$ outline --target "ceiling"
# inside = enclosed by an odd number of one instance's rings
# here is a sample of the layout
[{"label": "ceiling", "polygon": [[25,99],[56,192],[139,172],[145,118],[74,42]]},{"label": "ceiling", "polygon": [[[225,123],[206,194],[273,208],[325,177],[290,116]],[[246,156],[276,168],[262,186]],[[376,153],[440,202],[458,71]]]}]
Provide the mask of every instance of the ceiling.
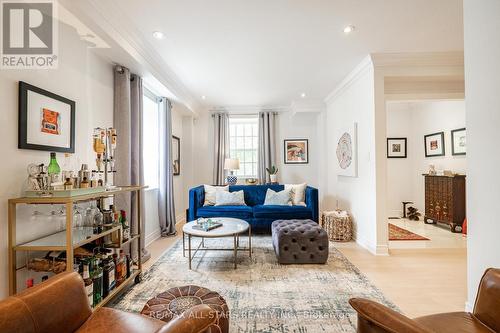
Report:
[{"label": "ceiling", "polygon": [[[374,52],[416,52],[463,51],[462,0],[228,0],[150,0],[146,1],[130,0],[99,0],[108,2],[114,10],[101,15],[113,16],[134,30],[162,60],[199,102],[206,105],[289,105],[292,100],[300,99],[301,93],[306,93],[306,99],[317,100],[325,98],[346,75],[368,54]],[[152,31],[162,31],[166,37],[162,40],[155,40],[152,35]],[[349,35],[344,34],[343,29],[349,23],[357,28]],[[201,96],[206,96],[206,100],[201,100]]]}]

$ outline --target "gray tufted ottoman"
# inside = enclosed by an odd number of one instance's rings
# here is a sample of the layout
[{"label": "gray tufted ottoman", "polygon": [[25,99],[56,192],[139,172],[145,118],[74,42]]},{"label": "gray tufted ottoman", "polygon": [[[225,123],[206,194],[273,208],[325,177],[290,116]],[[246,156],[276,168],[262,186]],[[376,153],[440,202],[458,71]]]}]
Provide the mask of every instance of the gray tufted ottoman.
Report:
[{"label": "gray tufted ottoman", "polygon": [[323,264],[327,261],[329,253],[329,243],[327,233],[315,222],[311,220],[277,220],[272,223],[272,236],[273,244],[279,264]]}]

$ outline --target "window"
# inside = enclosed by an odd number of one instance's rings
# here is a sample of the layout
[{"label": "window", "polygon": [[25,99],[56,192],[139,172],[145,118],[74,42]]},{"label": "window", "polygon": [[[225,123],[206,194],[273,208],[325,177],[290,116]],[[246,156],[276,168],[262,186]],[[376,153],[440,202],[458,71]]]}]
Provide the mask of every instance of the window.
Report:
[{"label": "window", "polygon": [[232,116],[229,120],[230,150],[230,158],[238,158],[240,162],[240,169],[234,173],[240,178],[257,178],[258,144],[258,120],[257,116],[253,117],[244,117]]},{"label": "window", "polygon": [[149,189],[155,189],[159,187],[159,141],[160,143],[159,131],[160,101],[158,97],[153,94],[148,90],[144,89],[143,102],[143,161],[145,185],[149,186]]}]

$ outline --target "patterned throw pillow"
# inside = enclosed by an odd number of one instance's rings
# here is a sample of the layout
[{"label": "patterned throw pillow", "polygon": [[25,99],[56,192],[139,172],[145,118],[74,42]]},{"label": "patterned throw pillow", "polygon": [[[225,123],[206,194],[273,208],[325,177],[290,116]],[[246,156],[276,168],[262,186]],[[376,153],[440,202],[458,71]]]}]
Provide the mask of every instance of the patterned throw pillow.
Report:
[{"label": "patterned throw pillow", "polygon": [[204,185],[205,197],[204,206],[212,206],[216,204],[216,193],[220,191],[230,192],[229,191],[229,186],[218,186]]},{"label": "patterned throw pillow", "polygon": [[231,192],[221,191],[217,191],[216,194],[216,201],[215,206],[246,206],[246,204],[244,200],[244,192],[245,191],[241,190],[239,191]]},{"label": "patterned throw pillow", "polygon": [[278,192],[273,191],[272,189],[268,189],[266,193],[266,195],[264,205],[292,205],[292,200],[291,193],[292,193],[290,189],[286,189],[282,191]]},{"label": "patterned throw pillow", "polygon": [[285,189],[288,189],[292,191],[292,201],[293,205],[304,206],[306,206],[305,201],[305,190],[307,186],[307,183],[303,183],[301,184],[285,184]]}]

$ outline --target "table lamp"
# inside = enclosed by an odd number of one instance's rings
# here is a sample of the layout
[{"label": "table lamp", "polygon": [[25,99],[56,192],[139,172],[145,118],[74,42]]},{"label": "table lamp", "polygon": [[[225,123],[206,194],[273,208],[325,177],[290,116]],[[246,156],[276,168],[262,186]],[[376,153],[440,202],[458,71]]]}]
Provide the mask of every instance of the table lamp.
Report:
[{"label": "table lamp", "polygon": [[229,174],[226,179],[228,184],[231,185],[235,185],[237,182],[237,176],[233,175],[235,170],[239,170],[240,166],[239,159],[233,158],[227,158],[225,159],[224,168],[225,170],[229,170]]}]

